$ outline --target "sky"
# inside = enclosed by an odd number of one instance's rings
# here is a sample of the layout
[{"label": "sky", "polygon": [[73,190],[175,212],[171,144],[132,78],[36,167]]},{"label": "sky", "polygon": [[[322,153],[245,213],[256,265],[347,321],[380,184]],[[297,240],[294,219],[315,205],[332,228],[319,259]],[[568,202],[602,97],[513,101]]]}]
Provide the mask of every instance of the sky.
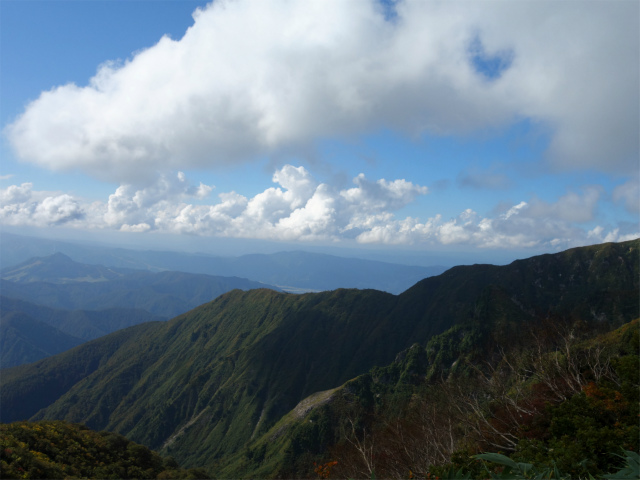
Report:
[{"label": "sky", "polygon": [[639,93],[640,77],[639,3],[635,1],[558,1],[294,0],[216,0],[212,2],[181,0],[1,0],[0,5],[0,126],[2,133],[0,175],[0,225],[4,231],[30,231],[42,235],[98,238],[169,247],[191,243],[201,249],[222,244],[256,248],[264,243],[282,249],[319,247],[450,256],[464,254],[477,260],[498,262],[590,244],[640,237]]}]

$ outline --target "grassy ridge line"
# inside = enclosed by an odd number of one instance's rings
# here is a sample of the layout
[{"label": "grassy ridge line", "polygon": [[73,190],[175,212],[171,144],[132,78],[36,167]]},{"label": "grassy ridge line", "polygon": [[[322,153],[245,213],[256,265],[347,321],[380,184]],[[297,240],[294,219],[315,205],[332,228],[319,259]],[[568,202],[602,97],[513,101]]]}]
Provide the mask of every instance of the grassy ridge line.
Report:
[{"label": "grassy ridge line", "polygon": [[[430,338],[454,325],[501,315],[517,322],[552,313],[583,315],[621,323],[631,310],[637,315],[638,261],[638,241],[597,246],[519,261],[504,267],[480,266],[460,267],[423,281],[397,297],[377,291],[339,290],[307,295],[289,295],[266,290],[246,292],[234,291],[165,324],[154,326],[127,339],[108,336],[100,346],[106,353],[98,359],[99,368],[88,371],[51,395],[43,411],[31,410],[30,416],[86,422],[95,429],[111,428],[156,449],[192,420],[197,419],[168,449],[187,466],[211,464],[244,448],[249,440],[269,430],[278,420],[309,394],[335,387],[377,365],[389,365],[398,353],[416,342],[424,345]],[[3,407],[12,392],[21,391],[23,403],[32,404],[51,364],[45,362],[1,381]],[[67,359],[58,364],[58,373],[75,367]],[[583,297],[601,299],[597,305],[575,303]],[[96,361],[91,351],[86,353],[87,360]]]}]

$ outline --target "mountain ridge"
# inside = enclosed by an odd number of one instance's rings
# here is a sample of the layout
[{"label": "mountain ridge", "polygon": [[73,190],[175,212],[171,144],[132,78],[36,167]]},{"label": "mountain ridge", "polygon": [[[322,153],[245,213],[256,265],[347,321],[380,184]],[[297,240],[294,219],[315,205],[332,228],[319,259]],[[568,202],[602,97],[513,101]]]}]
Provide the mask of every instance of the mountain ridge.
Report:
[{"label": "mountain ridge", "polygon": [[[414,343],[425,345],[432,337],[453,327],[471,322],[477,325],[507,317],[513,326],[555,316],[581,318],[585,321],[619,325],[638,315],[638,250],[640,240],[618,244],[584,247],[546,256],[535,257],[499,267],[482,265],[452,268],[440,276],[428,278],[397,296],[377,291],[341,289],[314,294],[294,295],[261,289],[244,292],[235,290],[166,323],[137,327],[93,341],[94,354],[83,346],[34,364],[3,371],[1,396],[13,416],[2,419],[60,419],[86,422],[91,428],[109,428],[153,448],[160,448],[171,438],[176,438],[166,451],[188,465],[213,465],[217,460],[241,451],[250,439],[265,433],[310,394],[334,388],[376,366],[387,365]],[[35,401],[32,397],[45,386],[49,373],[71,368],[73,355],[84,355],[95,370],[77,373],[68,386]],[[11,411],[18,396],[22,402],[19,416]],[[575,302],[583,297],[590,302],[585,305]]]},{"label": "mountain ridge", "polygon": [[[163,271],[183,271],[191,273],[226,276],[238,276],[296,292],[331,290],[338,288],[372,288],[398,294],[422,278],[442,273],[447,268],[440,266],[423,267],[351,257],[301,251],[280,252],[271,254],[253,254],[231,257],[208,254],[147,250],[83,246],[61,241],[49,241],[45,243],[39,239],[4,233],[3,241],[0,245],[0,259],[6,267],[13,266],[35,256],[44,256],[54,249],[73,257],[76,261],[91,264],[100,264],[111,268],[138,269],[156,272]],[[299,268],[290,268],[294,262]]]},{"label": "mountain ridge", "polygon": [[[109,268],[102,265],[90,265],[76,262],[67,255],[57,252],[49,256],[43,257],[34,257],[16,265],[0,269],[0,277],[15,283],[24,283],[43,282],[63,284],[73,282],[100,282],[118,279],[129,273],[133,273],[136,270],[113,267]],[[66,278],[66,274],[71,275]]]},{"label": "mountain ridge", "polygon": [[[152,272],[142,270],[109,268],[101,265],[88,265],[74,261],[64,254],[57,253],[47,257],[36,257],[19,265],[2,270],[0,282],[4,296],[22,300],[49,307],[68,310],[102,310],[110,308],[131,308],[144,310],[154,315],[170,318],[196,307],[234,288],[248,289],[270,287],[277,290],[277,287],[237,277],[225,277],[174,271]],[[18,277],[19,282],[7,280]]]}]

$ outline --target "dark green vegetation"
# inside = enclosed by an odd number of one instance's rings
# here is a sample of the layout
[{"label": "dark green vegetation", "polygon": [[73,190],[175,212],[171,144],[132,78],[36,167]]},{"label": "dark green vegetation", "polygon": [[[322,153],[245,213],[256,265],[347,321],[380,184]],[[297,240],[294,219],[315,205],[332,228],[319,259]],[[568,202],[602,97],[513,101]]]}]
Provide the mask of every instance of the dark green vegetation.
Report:
[{"label": "dark green vegetation", "polygon": [[111,334],[46,360],[2,371],[2,420],[58,419],[84,423],[91,428],[111,430],[172,456],[187,467],[204,467],[222,477],[313,476],[314,465],[338,461],[332,468],[337,476],[376,477],[420,475],[451,467],[468,469],[480,474],[481,464],[469,456],[484,451],[501,451],[512,457],[558,463],[566,472],[611,471],[623,449],[637,450],[638,361],[637,324],[628,323],[638,316],[639,241],[589,247],[518,261],[503,267],[484,265],[456,268],[420,282],[399,296],[373,291],[342,290],[297,296],[268,290],[234,291],[166,323],[144,324]]},{"label": "dark green vegetation", "polygon": [[175,460],[163,457],[143,446],[131,442],[121,435],[107,432],[94,432],[83,426],[58,421],[32,423],[28,422],[18,422],[7,425],[0,425],[0,478],[53,479],[75,478],[116,479],[128,478],[151,479],[189,479],[206,478],[206,472],[199,470],[184,470],[179,468]]},{"label": "dark green vegetation", "polygon": [[[548,472],[544,478],[586,478],[590,473],[599,478],[624,467],[623,451],[638,452],[640,433],[638,423],[639,391],[638,320],[604,335],[582,325],[582,332],[558,321],[528,329],[519,345],[497,350],[488,357],[482,347],[494,343],[489,330],[484,342],[468,343],[470,331],[460,336],[461,330],[453,329],[434,339],[425,348],[415,345],[389,367],[373,369],[336,390],[331,400],[291,426],[291,438],[286,449],[294,466],[283,470],[281,476],[309,469],[301,476],[310,476],[309,462],[325,463],[335,461],[331,474],[339,478],[366,478],[374,474],[380,478],[427,477],[450,478],[452,472],[469,474],[469,478],[486,478],[501,471],[505,464],[483,464],[475,456],[482,452],[500,452],[513,463],[532,464],[531,476],[507,476],[495,478],[537,478],[534,473]],[[449,345],[458,355],[453,369],[440,369],[440,378],[428,380],[438,350]],[[238,455],[225,465],[225,475],[247,468],[247,461]],[[317,442],[324,442],[325,448],[313,451]],[[272,451],[265,437],[266,456]],[[248,446],[258,451],[261,444]]]}]

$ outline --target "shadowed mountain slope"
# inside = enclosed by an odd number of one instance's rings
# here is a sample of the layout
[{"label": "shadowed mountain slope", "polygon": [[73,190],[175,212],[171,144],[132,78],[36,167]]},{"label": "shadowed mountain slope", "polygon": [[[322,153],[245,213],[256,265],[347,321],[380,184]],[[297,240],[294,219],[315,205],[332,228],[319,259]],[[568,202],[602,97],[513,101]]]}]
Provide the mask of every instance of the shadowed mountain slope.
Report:
[{"label": "shadowed mountain slope", "polygon": [[166,318],[151,314],[145,310],[126,308],[110,308],[102,310],[72,310],[54,309],[17,299],[0,296],[0,315],[4,316],[13,313],[25,314],[62,332],[85,341],[92,340],[120,329],[146,322],[165,320]]},{"label": "shadowed mountain slope", "polygon": [[6,368],[33,362],[64,351],[81,344],[84,340],[67,334],[43,322],[37,320],[21,312],[11,312],[0,315],[0,368]]},{"label": "shadowed mountain slope", "polygon": [[233,291],[166,323],[146,324],[120,331],[40,362],[2,371],[2,421],[25,419],[60,419],[85,423],[92,428],[112,430],[153,448],[164,448],[186,465],[211,465],[224,456],[238,452],[252,439],[264,433],[303,399],[314,392],[331,389],[377,365],[389,365],[398,353],[416,343],[425,345],[433,336],[464,322],[482,323],[508,318],[510,326],[550,316],[577,316],[587,321],[622,324],[638,315],[638,241],[594,246],[518,261],[503,267],[480,265],[452,269],[437,277],[427,278],[397,297],[373,290],[339,290],[314,294],[294,295],[265,290]]}]

